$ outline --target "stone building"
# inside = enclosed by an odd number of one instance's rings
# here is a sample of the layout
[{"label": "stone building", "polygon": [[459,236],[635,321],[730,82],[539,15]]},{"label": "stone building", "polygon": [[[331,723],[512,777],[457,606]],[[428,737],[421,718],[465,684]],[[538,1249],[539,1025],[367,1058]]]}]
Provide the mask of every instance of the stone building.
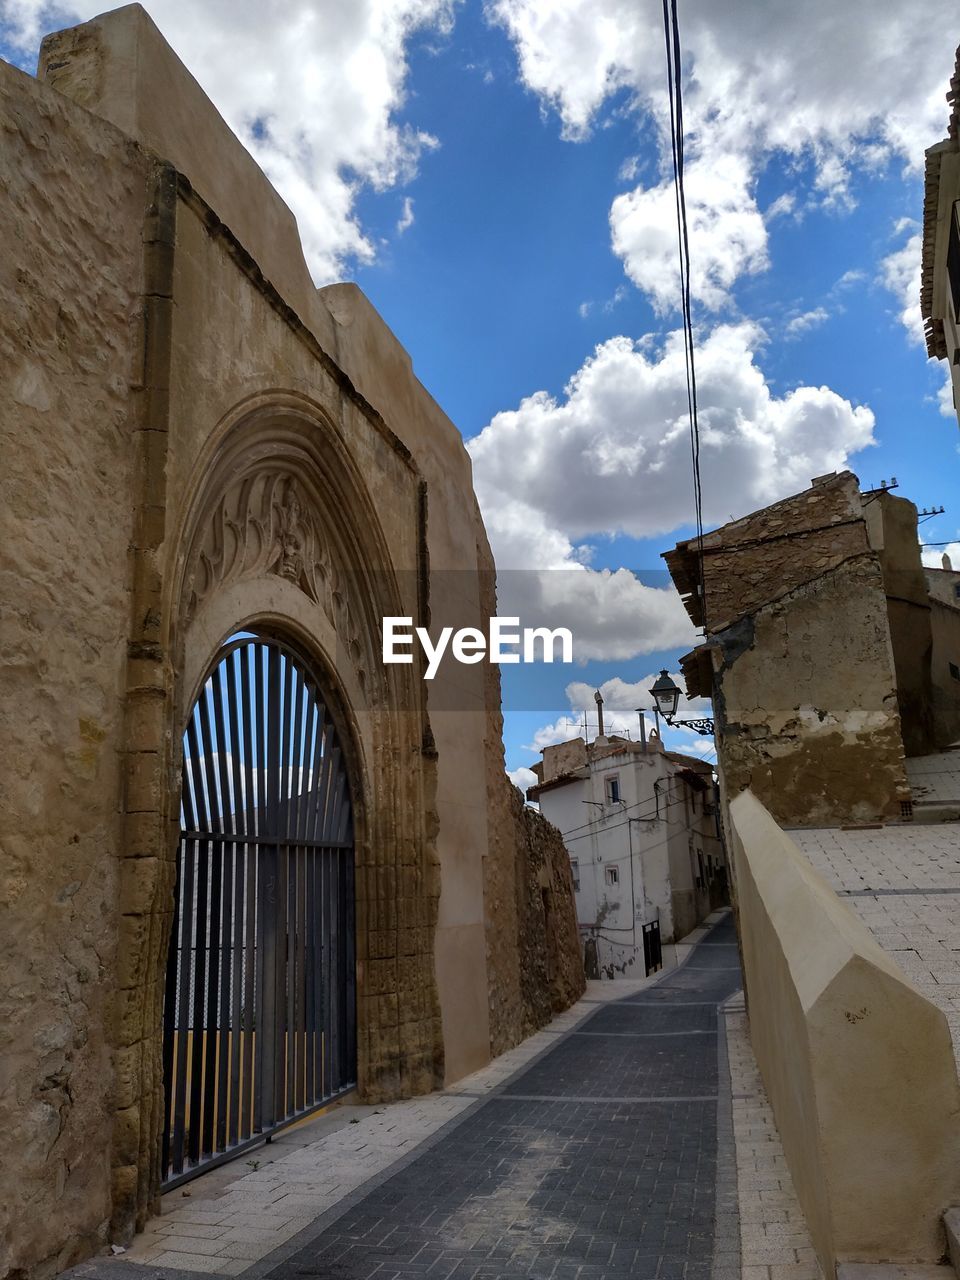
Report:
[{"label": "stone building", "polygon": [[381,618],[407,615],[426,627],[481,625],[496,610],[493,566],[460,435],[416,379],[408,356],[356,286],[312,287],[293,216],[138,5],[45,39],[36,79],[0,62],[3,406],[4,760],[0,1055],[2,1274],[46,1277],[111,1241],[125,1242],[155,1206],[162,1179],[187,1175],[353,1087],[367,1101],[411,1095],[462,1077],[539,1025],[582,991],[568,859],[546,823],[526,811],[503,773],[497,669],[447,665],[427,687],[418,665],[382,664]]},{"label": "stone building", "polygon": [[779,822],[792,827],[908,817],[910,794],[904,767],[905,755],[920,755],[952,740],[960,707],[960,683],[942,679],[942,668],[949,670],[944,627],[938,624],[936,646],[932,618],[935,609],[921,563],[914,504],[883,490],[861,494],[855,475],[846,471],[815,479],[811,488],[704,535],[702,565],[696,539],[681,543],[664,557],[693,621],[705,630],[705,641],[682,661],[689,696],[713,696],[721,773],[729,797],[749,787]]},{"label": "stone building", "polygon": [[940,568],[924,567],[930,611],[932,650],[931,673],[931,700],[934,734],[937,744],[943,746],[960,741],[960,572],[953,568],[948,555]]},{"label": "stone building", "polygon": [[926,151],[922,243],[921,290],[921,309],[926,332],[927,351],[930,357],[947,361],[952,382],[954,407],[960,415],[960,49],[958,49],[956,69],[947,96],[950,112],[946,139]]},{"label": "stone building", "polygon": [[541,813],[560,831],[571,859],[580,935],[591,956],[588,971],[609,976],[643,976],[645,969],[644,926],[657,922],[660,941],[670,943],[684,936],[726,900],[726,863],[719,832],[712,767],[703,760],[666,750],[656,734],[639,743],[617,735],[599,736],[588,744],[581,737],[543,749],[542,761],[533,766],[540,782],[528,790],[528,798],[539,803]]}]

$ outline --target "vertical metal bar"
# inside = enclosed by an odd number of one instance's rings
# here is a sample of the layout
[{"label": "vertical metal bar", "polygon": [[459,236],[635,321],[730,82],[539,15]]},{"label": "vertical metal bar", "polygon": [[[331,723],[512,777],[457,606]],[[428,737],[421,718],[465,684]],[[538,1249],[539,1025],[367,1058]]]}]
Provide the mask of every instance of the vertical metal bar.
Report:
[{"label": "vertical metal bar", "polygon": [[194,909],[196,841],[180,840],[180,887],[179,891],[182,941],[178,960],[177,1029],[172,1154],[172,1175],[178,1175],[183,1171],[186,1109],[188,1052],[191,1021],[189,1004],[192,969],[191,956],[194,939]]},{"label": "vertical metal bar", "polygon": [[[239,1142],[241,1106],[241,1047],[242,1043],[241,1014],[242,1007],[245,907],[245,871],[246,847],[241,841],[233,846],[233,886],[230,928],[230,984],[229,1043],[229,1108],[224,1141],[228,1147]],[[243,748],[237,697],[243,654],[237,649],[231,655],[227,678],[227,701],[233,782],[234,831],[245,832],[246,818],[243,801]]]},{"label": "vertical metal bar", "polygon": [[[263,1004],[258,1023],[258,1047],[263,1041],[261,1098],[264,1129],[272,1127],[277,1120],[278,1062],[282,1046],[278,1030],[278,989],[282,976],[278,962],[279,942],[279,915],[282,905],[279,881],[278,850],[275,844],[260,847],[264,884],[261,942],[263,984]],[[266,766],[267,780],[264,807],[264,831],[275,837],[278,830],[278,813],[280,789],[280,755],[281,667],[279,650],[273,645],[264,647],[267,661],[266,720]]]},{"label": "vertical metal bar", "polygon": [[[237,845],[224,842],[221,846],[219,860],[220,887],[218,1003],[215,1034],[216,1066],[215,1102],[211,1127],[211,1149],[221,1153],[227,1145],[228,1087],[231,1046],[230,1025],[230,1001],[233,951],[234,889],[234,863],[237,856]],[[223,827],[224,831],[236,829],[235,803],[231,794],[230,759],[236,751],[232,736],[228,739],[226,729],[225,704],[229,699],[233,662],[226,657],[218,666],[214,688],[214,719],[218,748],[217,756]]]},{"label": "vertical metal bar", "polygon": [[351,847],[342,851],[346,866],[344,910],[344,930],[347,940],[345,964],[344,1001],[346,1013],[345,1046],[346,1060],[346,1083],[355,1083],[357,1079],[356,982],[355,896],[355,849]]},{"label": "vertical metal bar", "polygon": [[321,713],[324,722],[321,740],[321,754],[319,775],[315,802],[312,808],[312,816],[308,839],[316,843],[322,843],[327,837],[324,830],[325,798],[329,786],[330,774],[334,752],[335,732],[333,725],[326,719],[325,711]]},{"label": "vertical metal bar", "polygon": [[323,1096],[329,1096],[333,1090],[332,1030],[335,988],[332,981],[334,954],[332,943],[334,931],[333,924],[334,905],[332,867],[332,852],[326,848],[322,852],[322,872],[324,907],[323,930],[323,984],[324,992],[323,1013]]},{"label": "vertical metal bar", "polygon": [[[262,1132],[267,1123],[264,1115],[273,1113],[264,1092],[267,1076],[266,1063],[270,1056],[265,1047],[270,1033],[267,1027],[264,1012],[267,990],[267,938],[273,939],[273,928],[267,922],[271,890],[268,886],[270,871],[268,852],[264,846],[256,846],[256,927],[254,955],[255,988],[254,1039],[254,1091],[253,1132]],[[251,708],[256,720],[255,772],[257,792],[255,813],[258,835],[266,831],[267,751],[267,737],[265,695],[265,666],[267,659],[267,647],[258,643],[253,648],[254,680],[254,699]]]},{"label": "vertical metal bar", "polygon": [[[239,1128],[240,1141],[251,1136],[255,1090],[254,1063],[255,1022],[258,1011],[256,970],[258,914],[257,875],[257,846],[246,845],[243,867],[245,910],[244,927],[241,1080],[239,1099],[241,1110]],[[240,714],[243,730],[244,828],[247,834],[256,834],[257,828],[255,789],[258,756],[255,745],[255,728],[257,721],[251,690],[251,678],[256,686],[254,671],[258,646],[252,644],[243,648],[240,669]]]},{"label": "vertical metal bar", "polygon": [[305,984],[306,980],[305,961],[306,956],[305,945],[305,887],[307,850],[297,846],[295,853],[295,901],[296,975],[294,1019],[296,1054],[295,1060],[294,1108],[302,1111],[305,1106],[305,1042],[306,1038],[305,1009]]},{"label": "vertical metal bar", "polygon": [[[283,1012],[283,1054],[280,1060],[281,1071],[282,1113],[284,1119],[293,1112],[295,1029],[294,1011],[295,957],[295,891],[296,857],[294,848],[288,843],[283,850],[283,925],[282,940],[283,980],[278,990],[279,1007]],[[296,691],[299,681],[294,663],[285,654],[282,659],[283,673],[282,743],[283,747],[281,781],[283,800],[279,835],[286,839],[291,838],[294,828],[296,786],[296,752],[293,734]]]},{"label": "vertical metal bar", "polygon": [[[210,875],[206,925],[207,935],[206,998],[204,1008],[203,1061],[204,1065],[202,1091],[203,1100],[202,1119],[198,1116],[201,1136],[200,1157],[212,1155],[215,1123],[217,1041],[218,1037],[220,931],[222,906],[222,866],[223,848],[221,842],[209,842]],[[219,789],[219,776],[214,757],[220,753],[219,737],[215,740],[211,725],[210,704],[218,701],[218,679],[216,670],[206,685],[199,702],[201,729],[205,748],[203,760],[212,831],[224,831],[224,798]]]},{"label": "vertical metal bar", "polygon": [[331,849],[327,856],[330,873],[330,887],[328,953],[329,988],[330,994],[328,1021],[330,1041],[329,1059],[330,1071],[327,1088],[332,1093],[340,1087],[340,1008],[342,996],[341,989],[340,944],[340,897],[339,850]]},{"label": "vertical metal bar", "polygon": [[305,848],[306,888],[305,903],[305,1006],[306,1046],[306,1075],[305,1092],[308,1105],[317,1098],[317,1029],[316,1006],[319,958],[317,950],[316,870],[317,852],[315,848]]},{"label": "vertical metal bar", "polygon": [[[206,939],[208,923],[208,868],[210,849],[208,842],[198,841],[195,848],[197,871],[196,902],[192,932],[193,938],[192,972],[193,992],[191,1028],[189,1121],[187,1132],[187,1155],[192,1162],[199,1161],[201,1146],[202,1089],[205,1023],[205,986],[204,979]],[[204,756],[210,744],[205,734],[198,735],[198,722],[204,703],[202,692],[197,708],[188,725],[188,735],[194,802],[200,829],[210,829],[209,805],[210,797],[204,790]]]}]

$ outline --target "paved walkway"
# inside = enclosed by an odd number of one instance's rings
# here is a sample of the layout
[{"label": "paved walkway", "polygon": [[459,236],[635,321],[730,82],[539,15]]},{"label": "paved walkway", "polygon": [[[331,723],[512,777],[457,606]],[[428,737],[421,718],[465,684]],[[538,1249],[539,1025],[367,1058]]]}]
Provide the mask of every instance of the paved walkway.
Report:
[{"label": "paved walkway", "polygon": [[[332,1161],[327,1175],[341,1184],[336,1204],[306,1223],[303,1216],[315,1201],[316,1165],[298,1186],[296,1153],[241,1180],[260,1187],[267,1218],[287,1198],[288,1239],[263,1256],[262,1224],[250,1206],[240,1212],[229,1190],[202,1210],[178,1209],[162,1245],[155,1241],[140,1264],[99,1259],[75,1269],[75,1275],[110,1279],[202,1271],[286,1280],[317,1276],[317,1280],[420,1280],[520,1280],[740,1280],[740,1245],[730,1088],[718,1008],[741,985],[732,918],[726,914],[692,951],[686,963],[654,984],[638,984],[625,996],[570,1015],[566,1029],[525,1065],[473,1094],[465,1088],[442,1095],[457,1112],[437,1132],[393,1155],[393,1163],[343,1196],[340,1162]],[[380,1114],[397,1117],[396,1106]],[[243,1235],[251,1237],[244,1257]]]}]

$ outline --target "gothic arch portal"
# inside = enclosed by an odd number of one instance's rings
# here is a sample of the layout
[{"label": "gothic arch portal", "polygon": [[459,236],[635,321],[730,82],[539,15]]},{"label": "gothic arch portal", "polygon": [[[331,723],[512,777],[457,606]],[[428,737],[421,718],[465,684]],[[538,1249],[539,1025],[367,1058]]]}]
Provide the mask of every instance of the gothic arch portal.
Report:
[{"label": "gothic arch portal", "polygon": [[[390,494],[402,535],[388,540],[371,490],[339,429],[315,403],[296,393],[279,393],[246,401],[225,418],[206,443],[175,521],[169,511],[162,635],[169,669],[157,749],[156,819],[163,832],[159,898],[152,926],[136,939],[144,1009],[138,1109],[137,1218],[141,1224],[160,1187],[162,1138],[168,1121],[163,1078],[164,995],[181,829],[181,778],[183,733],[211,670],[232,636],[249,632],[303,658],[337,727],[351,792],[355,927],[356,1079],[361,1096],[376,1101],[426,1091],[442,1082],[443,1050],[432,953],[440,881],[435,849],[435,760],[417,668],[381,663],[381,618],[388,613],[426,618],[421,482],[415,468],[405,459],[399,490]],[[130,1171],[131,1135],[121,1129],[115,1165]]]}]

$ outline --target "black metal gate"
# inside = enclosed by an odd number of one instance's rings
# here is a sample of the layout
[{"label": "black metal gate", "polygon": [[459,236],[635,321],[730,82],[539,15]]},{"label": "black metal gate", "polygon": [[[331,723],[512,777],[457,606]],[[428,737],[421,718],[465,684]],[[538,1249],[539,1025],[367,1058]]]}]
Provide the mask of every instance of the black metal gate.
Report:
[{"label": "black metal gate", "polygon": [[662,968],[662,951],[659,918],[642,926],[642,935],[645,969],[646,976]]},{"label": "black metal gate", "polygon": [[245,634],[234,637],[224,648],[195,705],[184,737],[180,839],[173,929],[166,982],[164,1021],[165,1124],[161,1176],[168,1188],[234,1155],[355,1086],[356,1060],[353,830],[349,784],[337,733],[316,684],[299,658],[278,642]]}]

